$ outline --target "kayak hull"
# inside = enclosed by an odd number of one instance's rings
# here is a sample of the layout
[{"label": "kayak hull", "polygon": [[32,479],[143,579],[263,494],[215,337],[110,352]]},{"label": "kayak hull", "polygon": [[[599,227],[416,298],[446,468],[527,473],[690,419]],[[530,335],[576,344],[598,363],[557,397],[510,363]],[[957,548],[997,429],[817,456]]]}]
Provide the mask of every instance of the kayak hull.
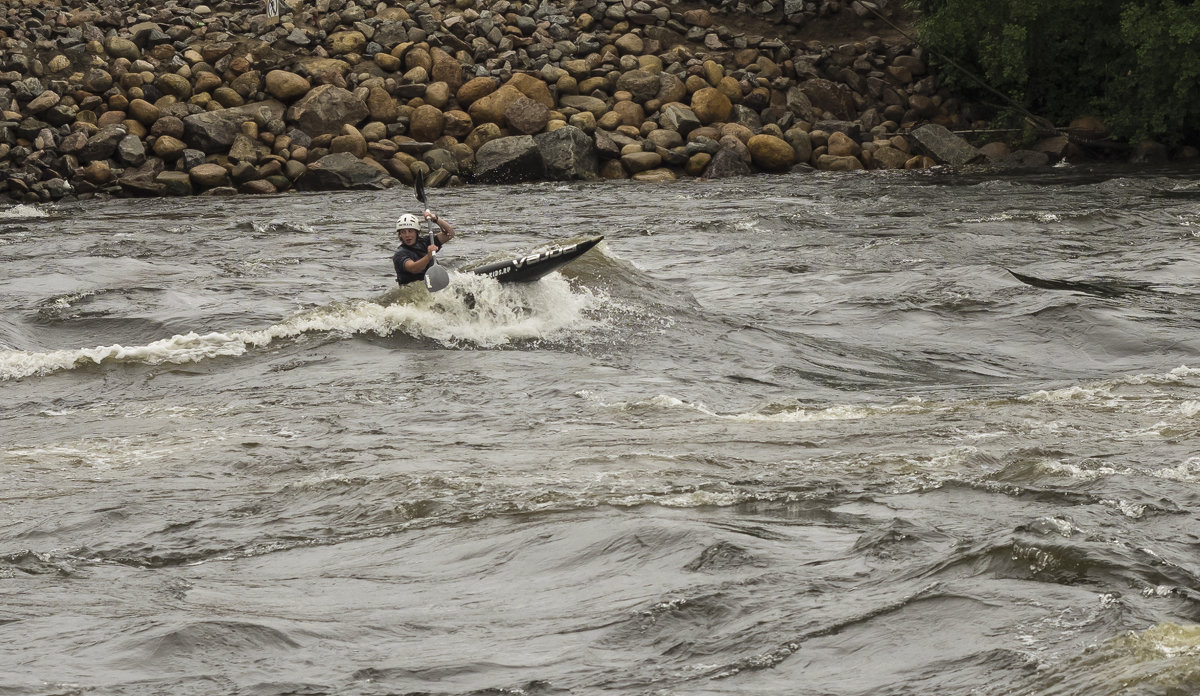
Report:
[{"label": "kayak hull", "polygon": [[551,247],[539,252],[516,258],[484,265],[470,270],[471,273],[493,278],[502,283],[519,283],[534,282],[579,257],[604,239],[602,235],[579,242]]}]

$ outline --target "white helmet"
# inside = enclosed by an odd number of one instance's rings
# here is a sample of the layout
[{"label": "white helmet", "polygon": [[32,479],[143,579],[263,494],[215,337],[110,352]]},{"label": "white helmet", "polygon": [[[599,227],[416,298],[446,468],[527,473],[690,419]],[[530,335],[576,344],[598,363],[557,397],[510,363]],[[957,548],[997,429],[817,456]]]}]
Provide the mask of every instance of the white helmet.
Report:
[{"label": "white helmet", "polygon": [[412,214],[407,213],[400,216],[396,223],[396,231],[407,229],[419,230],[419,220],[417,216]]}]

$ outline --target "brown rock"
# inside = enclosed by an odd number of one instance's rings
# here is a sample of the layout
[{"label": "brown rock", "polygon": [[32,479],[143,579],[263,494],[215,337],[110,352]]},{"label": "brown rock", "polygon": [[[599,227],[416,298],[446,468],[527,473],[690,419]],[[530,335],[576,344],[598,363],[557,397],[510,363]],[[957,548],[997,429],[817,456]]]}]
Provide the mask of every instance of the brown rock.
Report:
[{"label": "brown rock", "polygon": [[550,119],[550,110],[545,105],[523,95],[511,103],[504,112],[504,117],[510,129],[516,133],[526,135],[532,135],[544,130]]},{"label": "brown rock", "polygon": [[361,159],[365,157],[367,153],[367,141],[359,130],[349,125],[343,126],[343,133],[333,138],[329,148],[331,154],[346,152],[350,153]]},{"label": "brown rock", "polygon": [[181,101],[185,101],[192,96],[192,86],[188,79],[180,75],[173,73],[167,73],[160,76],[155,81],[155,86],[165,94],[173,96]]},{"label": "brown rock", "polygon": [[183,139],[185,128],[183,120],[175,116],[165,115],[156,120],[151,126],[149,135],[156,137],[166,135],[179,139]]},{"label": "brown rock", "polygon": [[545,106],[549,109],[554,107],[554,101],[545,82],[527,74],[519,73],[514,75],[506,84],[515,88],[528,98]]},{"label": "brown rock", "polygon": [[791,145],[786,141],[775,136],[764,134],[759,134],[751,137],[747,144],[753,162],[757,167],[770,172],[783,172],[788,170],[794,162],[795,153]]},{"label": "brown rock", "polygon": [[225,108],[233,108],[245,105],[245,99],[236,91],[230,87],[222,86],[213,91],[212,96],[215,101]]},{"label": "brown rock", "polygon": [[102,185],[106,183],[110,180],[112,172],[110,166],[106,160],[97,160],[92,162],[82,169],[82,173],[85,180],[96,185]]},{"label": "brown rock", "polygon": [[380,52],[375,54],[373,59],[376,65],[382,70],[386,72],[396,72],[400,70],[402,66],[402,61],[388,53]]},{"label": "brown rock", "polygon": [[354,53],[361,53],[366,44],[366,38],[362,32],[354,30],[337,32],[328,37],[329,51],[330,55],[344,55]]},{"label": "brown rock", "polygon": [[456,90],[463,85],[466,80],[463,68],[458,60],[440,48],[435,47],[431,51],[432,66],[429,70],[433,80],[446,83],[451,91]]},{"label": "brown rock", "polygon": [[122,110],[110,110],[100,115],[97,120],[97,126],[101,129],[105,128],[109,126],[120,125],[127,117],[127,113]]},{"label": "brown rock", "polygon": [[230,83],[230,87],[245,99],[254,100],[262,87],[262,77],[260,72],[255,70],[250,70],[238,76]]},{"label": "brown rock", "polygon": [[692,95],[691,106],[692,110],[702,123],[707,124],[727,121],[732,110],[732,104],[728,97],[716,88],[707,87],[697,91]]},{"label": "brown rock", "polygon": [[863,163],[855,157],[849,156],[838,156],[827,154],[822,154],[817,158],[816,167],[823,171],[851,171],[864,169]]},{"label": "brown rock", "polygon": [[[1002,159],[1011,154],[1012,150],[1006,143],[998,141],[993,141],[982,146],[978,149],[991,161],[997,161]],[[903,153],[905,156],[907,159],[907,153]]]},{"label": "brown rock", "polygon": [[448,84],[444,82],[439,81],[431,83],[426,87],[424,97],[426,103],[433,105],[440,109],[444,109],[450,101],[451,90]]},{"label": "brown rock", "polygon": [[273,70],[268,72],[265,78],[266,91],[274,97],[285,102],[289,102],[306,94],[312,88],[309,80],[297,74],[282,70]]},{"label": "brown rock", "polygon": [[286,117],[310,135],[339,132],[344,124],[356,125],[369,115],[369,109],[363,101],[345,89],[327,84],[315,87],[288,109]]},{"label": "brown rock", "polygon": [[684,168],[685,171],[688,175],[697,177],[702,175],[712,160],[712,155],[705,152],[699,152],[689,158]]},{"label": "brown rock", "polygon": [[618,101],[613,106],[612,113],[615,113],[619,119],[619,125],[639,126],[646,120],[645,111],[641,105],[632,101]]},{"label": "brown rock", "polygon": [[876,148],[871,154],[877,168],[882,169],[903,169],[905,164],[909,158],[909,155],[889,145]]},{"label": "brown rock", "polygon": [[441,110],[434,106],[426,104],[417,107],[410,118],[409,135],[417,141],[426,142],[431,142],[442,136],[444,130],[445,118]]},{"label": "brown rock", "polygon": [[445,121],[442,134],[461,139],[467,136],[473,128],[474,124],[469,114],[460,110],[452,110],[444,112]]},{"label": "brown rock", "polygon": [[196,166],[189,170],[188,174],[193,184],[198,187],[206,189],[221,186],[225,186],[229,184],[229,179],[227,170],[223,167],[217,164],[205,163]]},{"label": "brown rock", "polygon": [[862,151],[861,145],[851,137],[839,131],[835,131],[829,135],[827,143],[828,150],[828,154],[837,157],[858,157]]},{"label": "brown rock", "polygon": [[633,33],[626,33],[618,38],[614,43],[618,50],[624,55],[639,55],[643,53],[645,49],[645,43],[641,37]]},{"label": "brown rock", "polygon": [[129,115],[138,122],[146,126],[152,126],[161,116],[161,109],[150,103],[141,99],[135,99],[130,102],[129,111]]},{"label": "brown rock", "polygon": [[466,138],[465,143],[474,151],[478,151],[483,145],[492,140],[502,137],[502,131],[498,124],[487,122],[476,126]]},{"label": "brown rock", "polygon": [[395,99],[390,95],[386,89],[380,86],[374,86],[369,89],[366,104],[369,117],[373,120],[388,123],[396,121],[400,114],[399,107]]},{"label": "brown rock", "polygon": [[620,160],[625,169],[632,174],[653,169],[659,167],[662,163],[662,158],[657,152],[636,151],[622,155]]},{"label": "brown rock", "polygon": [[204,71],[193,76],[193,94],[210,92],[224,85],[221,77],[211,72]]},{"label": "brown rock", "polygon": [[494,123],[503,127],[506,123],[504,113],[513,102],[524,96],[519,90],[512,86],[505,84],[495,91],[477,100],[470,105],[468,112],[475,123]]},{"label": "brown rock", "polygon": [[184,142],[171,136],[160,136],[156,139],[152,148],[153,152],[161,159],[167,162],[172,162],[180,157],[187,146]]},{"label": "brown rock", "polygon": [[456,98],[460,105],[465,108],[470,106],[475,102],[482,98],[491,94],[497,90],[499,83],[493,78],[486,76],[482,76],[471,79],[462,85],[457,91]]},{"label": "brown rock", "polygon": [[255,179],[243,183],[238,186],[238,193],[257,195],[273,194],[278,192],[274,184],[265,179]]},{"label": "brown rock", "polygon": [[312,82],[319,84],[329,84],[341,87],[346,87],[345,76],[351,68],[350,64],[343,60],[328,58],[311,58],[298,62],[305,72],[309,75]]}]

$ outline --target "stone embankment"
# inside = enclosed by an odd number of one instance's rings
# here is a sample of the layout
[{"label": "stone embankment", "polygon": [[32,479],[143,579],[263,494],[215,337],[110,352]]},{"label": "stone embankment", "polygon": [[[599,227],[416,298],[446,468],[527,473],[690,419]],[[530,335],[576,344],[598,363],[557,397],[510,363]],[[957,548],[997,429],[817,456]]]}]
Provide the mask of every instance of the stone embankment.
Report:
[{"label": "stone embankment", "polygon": [[[919,48],[898,34],[887,40],[867,32],[888,29],[877,18],[893,11],[882,2],[766,0],[749,9],[651,0],[315,0],[282,0],[279,16],[269,16],[266,2],[12,0],[0,16],[0,194],[31,202],[90,195],[179,195],[384,187],[425,174],[431,184],[603,178],[653,180],[789,171],[798,166],[829,170],[925,168],[939,163],[962,164],[984,156],[947,129],[970,127],[969,107],[937,89]],[[835,18],[863,38],[824,43],[797,38],[801,30]]]}]

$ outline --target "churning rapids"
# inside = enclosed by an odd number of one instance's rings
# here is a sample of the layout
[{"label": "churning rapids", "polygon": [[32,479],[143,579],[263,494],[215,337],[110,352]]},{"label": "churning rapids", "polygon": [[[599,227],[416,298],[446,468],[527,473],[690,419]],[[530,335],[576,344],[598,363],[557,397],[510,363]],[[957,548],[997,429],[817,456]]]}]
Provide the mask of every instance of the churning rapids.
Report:
[{"label": "churning rapids", "polygon": [[0,694],[333,694],[910,695],[1179,695],[1200,692],[1200,174],[1061,168],[1019,177],[937,174],[807,175],[651,185],[623,182],[430,190],[430,203],[461,230],[443,257],[452,270],[589,234],[607,242],[541,283],[520,287],[455,272],[446,292],[394,288],[390,263],[396,215],[417,208],[411,191],[173,200],[122,200],[0,207],[0,482]]}]

